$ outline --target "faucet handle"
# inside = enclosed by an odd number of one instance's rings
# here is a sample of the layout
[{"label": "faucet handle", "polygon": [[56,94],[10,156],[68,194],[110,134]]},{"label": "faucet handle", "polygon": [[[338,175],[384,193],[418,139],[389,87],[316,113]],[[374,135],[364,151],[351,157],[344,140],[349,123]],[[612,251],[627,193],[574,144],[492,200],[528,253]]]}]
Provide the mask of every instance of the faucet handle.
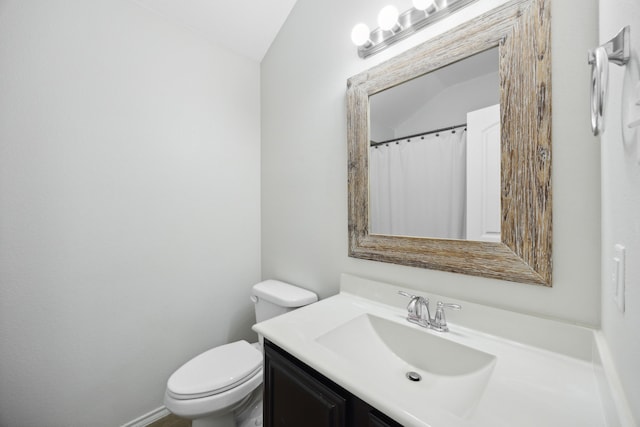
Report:
[{"label": "faucet handle", "polygon": [[421,299],[427,301],[429,301],[429,299],[425,297],[420,296],[411,294],[404,291],[398,291],[398,294],[406,297],[411,299],[412,300],[416,300]]},{"label": "faucet handle", "polygon": [[429,303],[429,299],[421,296],[413,295],[403,291],[398,291],[398,294],[411,299],[407,307],[408,314],[407,319],[408,321],[424,327],[428,327],[430,323]]},{"label": "faucet handle", "polygon": [[404,291],[398,291],[398,294],[412,299],[417,298],[417,296],[415,295],[410,294]]},{"label": "faucet handle", "polygon": [[437,304],[437,308],[449,308],[455,310],[461,310],[462,308],[462,306],[458,304],[449,303],[445,303],[441,301],[438,301]]},{"label": "faucet handle", "polygon": [[430,327],[435,330],[439,332],[446,332],[449,330],[446,319],[444,308],[447,308],[455,310],[461,310],[462,306],[458,304],[446,303],[441,302],[443,301],[438,301],[435,316],[431,323]]},{"label": "faucet handle", "polygon": [[410,301],[407,306],[408,314],[409,317],[415,317],[417,316],[416,312],[417,308],[416,309],[416,304],[419,298],[418,296],[410,294],[406,292],[402,291],[398,291],[398,295],[399,294],[408,298],[410,298]]}]

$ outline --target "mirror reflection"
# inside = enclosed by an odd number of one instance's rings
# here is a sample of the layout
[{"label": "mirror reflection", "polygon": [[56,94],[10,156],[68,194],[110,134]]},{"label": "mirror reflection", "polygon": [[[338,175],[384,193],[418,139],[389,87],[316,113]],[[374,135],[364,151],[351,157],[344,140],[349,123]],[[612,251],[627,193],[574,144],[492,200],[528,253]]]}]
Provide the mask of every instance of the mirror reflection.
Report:
[{"label": "mirror reflection", "polygon": [[500,92],[498,47],[454,63],[369,97],[370,114],[369,181],[369,232],[374,234],[500,242]]}]

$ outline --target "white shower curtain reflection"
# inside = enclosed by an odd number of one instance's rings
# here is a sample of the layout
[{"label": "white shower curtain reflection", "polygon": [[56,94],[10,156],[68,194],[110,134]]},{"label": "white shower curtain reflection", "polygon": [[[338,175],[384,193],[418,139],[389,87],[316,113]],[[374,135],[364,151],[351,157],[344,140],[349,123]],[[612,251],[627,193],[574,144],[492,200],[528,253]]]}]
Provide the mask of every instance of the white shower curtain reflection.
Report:
[{"label": "white shower curtain reflection", "polygon": [[459,239],[465,239],[466,169],[466,132],[464,127],[427,135],[369,148],[369,177],[370,233],[374,234]]}]

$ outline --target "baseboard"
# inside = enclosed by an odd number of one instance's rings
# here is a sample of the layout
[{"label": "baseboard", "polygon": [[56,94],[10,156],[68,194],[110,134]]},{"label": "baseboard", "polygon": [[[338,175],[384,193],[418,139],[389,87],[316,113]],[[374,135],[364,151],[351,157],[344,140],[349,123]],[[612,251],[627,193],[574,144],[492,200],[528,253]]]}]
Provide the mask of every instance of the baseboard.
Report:
[{"label": "baseboard", "polygon": [[603,404],[607,425],[612,426],[630,427],[639,426],[634,419],[632,411],[619,378],[609,347],[603,332],[600,330],[594,334],[595,341],[594,346],[594,368]]},{"label": "baseboard", "polygon": [[145,427],[154,422],[170,414],[169,410],[164,406],[162,406],[140,417],[121,426],[122,427]]}]

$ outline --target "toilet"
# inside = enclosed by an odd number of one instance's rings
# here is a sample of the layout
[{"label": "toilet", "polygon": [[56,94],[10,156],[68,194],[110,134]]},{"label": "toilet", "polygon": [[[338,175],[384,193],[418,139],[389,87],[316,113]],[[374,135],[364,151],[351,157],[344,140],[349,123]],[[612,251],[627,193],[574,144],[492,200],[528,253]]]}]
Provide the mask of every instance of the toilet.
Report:
[{"label": "toilet", "polygon": [[[192,427],[254,427],[262,425],[262,393],[263,371],[262,336],[260,342],[251,344],[243,340],[234,342],[210,349],[187,362],[174,372],[168,380],[164,401],[166,408],[175,415],[192,420]],[[256,321],[260,322],[314,302],[318,299],[316,293],[276,280],[266,280],[253,286],[251,300],[254,302]]]}]

